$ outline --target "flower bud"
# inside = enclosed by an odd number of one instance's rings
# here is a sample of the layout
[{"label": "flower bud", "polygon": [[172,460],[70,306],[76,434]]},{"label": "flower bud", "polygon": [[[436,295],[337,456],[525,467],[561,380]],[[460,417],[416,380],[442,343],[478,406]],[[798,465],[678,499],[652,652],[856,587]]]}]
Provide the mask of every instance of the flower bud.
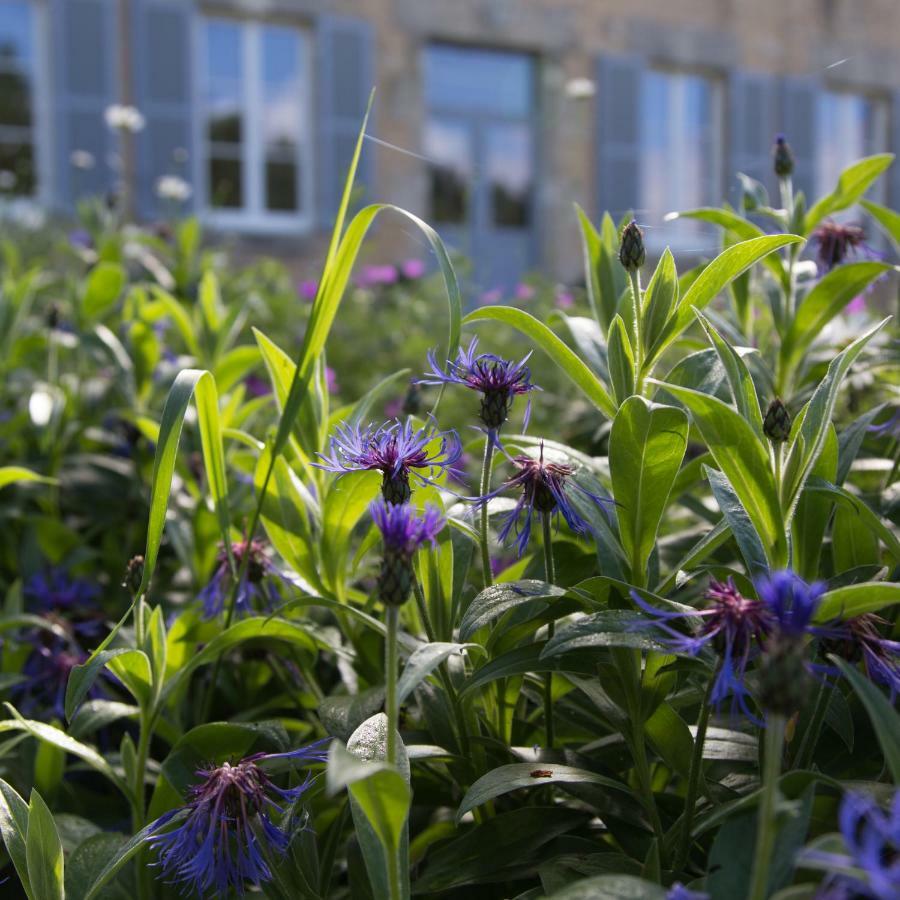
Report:
[{"label": "flower bud", "polygon": [[487,430],[495,430],[500,428],[507,419],[513,398],[512,394],[505,390],[493,390],[483,392],[481,403],[480,417]]},{"label": "flower bud", "polygon": [[405,553],[390,550],[386,548],[383,557],[377,583],[378,591],[378,597],[385,606],[402,606],[409,598],[412,589],[413,577],[413,567],[411,557]]},{"label": "flower bud", "polygon": [[130,591],[132,595],[136,594],[143,578],[144,565],[145,561],[143,555],[136,555],[130,559],[127,565],[122,585]]},{"label": "flower bud", "polygon": [[640,269],[644,264],[646,256],[642,231],[633,219],[622,231],[619,253],[619,259],[624,268],[629,271]]},{"label": "flower bud", "polygon": [[782,401],[777,397],[771,401],[764,418],[763,431],[767,438],[774,443],[781,443],[787,440],[790,434],[792,420],[789,411]]},{"label": "flower bud", "polygon": [[792,151],[783,134],[778,134],[775,139],[775,143],[773,149],[773,167],[776,175],[780,178],[786,177],[792,174],[794,167],[794,159]]},{"label": "flower bud", "polygon": [[395,476],[390,472],[385,472],[383,476],[381,489],[384,500],[389,503],[394,504],[402,504],[408,502],[411,497],[411,488],[408,474],[402,471]]},{"label": "flower bud", "polygon": [[761,704],[767,712],[790,717],[808,702],[811,678],[808,671],[803,642],[788,635],[776,634],[768,640],[759,664],[759,696]]}]

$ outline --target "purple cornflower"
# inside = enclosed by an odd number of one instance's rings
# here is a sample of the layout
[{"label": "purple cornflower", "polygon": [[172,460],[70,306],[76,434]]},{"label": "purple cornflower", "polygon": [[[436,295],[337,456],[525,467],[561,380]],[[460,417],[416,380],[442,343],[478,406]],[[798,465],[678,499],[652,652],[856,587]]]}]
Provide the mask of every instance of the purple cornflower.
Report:
[{"label": "purple cornflower", "polygon": [[98,589],[95,584],[81,579],[70,577],[63,569],[53,568],[43,573],[38,573],[29,578],[24,587],[24,596],[38,612],[71,611],[93,606],[98,595]]},{"label": "purple cornflower", "polygon": [[817,634],[823,638],[822,652],[831,652],[853,663],[863,662],[866,673],[871,680],[887,687],[893,700],[900,692],[900,642],[883,637],[879,627],[890,626],[889,622],[873,613],[867,613],[815,629]]},{"label": "purple cornflower", "polygon": [[709,900],[710,894],[703,892],[692,891],[679,882],[675,882],[666,894],[666,900]]},{"label": "purple cornflower", "polygon": [[502,302],[503,298],[503,291],[499,288],[493,288],[482,293],[479,302],[482,305],[493,305]]},{"label": "purple cornflower", "polygon": [[400,264],[400,273],[405,280],[415,280],[424,276],[426,272],[426,265],[421,259],[411,258]]},{"label": "purple cornflower", "polygon": [[562,288],[557,290],[555,301],[557,307],[561,309],[568,309],[574,306],[575,301],[571,292],[564,288]]},{"label": "purple cornflower", "polygon": [[336,394],[340,388],[337,380],[337,375],[334,369],[329,366],[325,366],[325,378],[327,391],[331,394]]},{"label": "purple cornflower", "polygon": [[882,423],[869,426],[867,430],[879,437],[887,437],[896,440],[900,440],[900,407],[897,407],[889,418]]},{"label": "purple cornflower", "polygon": [[[442,471],[451,472],[463,453],[459,439],[454,431],[441,432],[433,425],[415,429],[409,419],[404,423],[396,421],[376,427],[345,424],[338,427],[331,440],[330,455],[318,454],[322,462],[314,464],[319,468],[339,474],[357,471],[380,471],[383,477],[382,494],[389,503],[404,503],[411,497],[410,476],[415,475],[422,483],[433,484],[436,476]],[[438,441],[436,448],[430,451],[429,445]]]},{"label": "purple cornflower", "polygon": [[[430,385],[459,384],[482,393],[481,418],[489,433],[494,434],[506,420],[513,400],[518,395],[541,389],[531,382],[531,373],[527,363],[530,353],[517,363],[492,354],[477,354],[478,338],[474,337],[467,350],[459,349],[455,362],[448,360],[446,372],[438,365],[434,352],[430,351],[427,357],[432,371],[417,383]],[[526,408],[524,427],[527,428],[530,411],[530,400]]]},{"label": "purple cornflower", "polygon": [[[653,617],[655,627],[665,635],[664,641],[673,651],[695,656],[706,646],[710,646],[719,654],[720,662],[710,697],[711,703],[718,708],[729,695],[733,698],[733,704],[752,717],[747,702],[749,694],[745,685],[745,676],[749,663],[758,654],[762,642],[773,627],[773,615],[764,601],[743,597],[730,577],[726,582],[712,580],[704,596],[708,603],[705,608],[692,610],[660,610],[645,602],[635,590],[631,592],[632,599],[645,612]],[[677,619],[699,618],[702,624],[695,635],[686,635],[673,628],[669,623]]]},{"label": "purple cornflower", "polygon": [[268,381],[254,374],[250,374],[244,380],[244,385],[249,397],[254,398],[259,398],[269,396],[273,393],[271,385]]},{"label": "purple cornflower", "polygon": [[310,302],[314,301],[316,297],[318,289],[318,282],[314,280],[301,280],[298,285],[298,293],[301,298]]},{"label": "purple cornflower", "polygon": [[868,259],[880,259],[880,255],[865,243],[865,231],[858,225],[836,223],[828,218],[813,231],[812,238],[816,246],[816,260],[820,273],[826,273],[851,257],[860,255]]},{"label": "purple cornflower", "polygon": [[[259,599],[266,610],[282,600],[277,584],[278,579],[288,584],[287,580],[266,555],[264,543],[257,539],[231,542],[231,553],[237,573],[243,572],[235,597],[235,613],[248,614],[254,612],[254,600]],[[225,547],[220,544],[215,571],[211,579],[198,595],[203,604],[203,616],[208,619],[219,615],[225,607],[234,583],[230,559]]]},{"label": "purple cornflower", "polygon": [[[871,900],[893,900],[900,895],[900,790],[896,790],[889,810],[883,810],[873,798],[865,794],[849,792],[844,795],[839,814],[839,827],[848,852],[843,854],[814,850],[804,851],[799,861],[832,867],[838,871],[825,880],[817,898],[867,898]],[[844,873],[849,869],[865,872],[865,880]]]},{"label": "purple cornflower", "polygon": [[760,599],[766,607],[774,620],[774,625],[781,636],[797,640],[810,633],[812,618],[825,591],[825,585],[818,582],[808,583],[789,570],[772,573],[756,581],[755,586]]},{"label": "purple cornflower", "polygon": [[[272,821],[272,813],[281,814],[299,799],[311,784],[311,775],[294,788],[282,789],[275,784],[262,766],[269,760],[293,760],[306,764],[326,761],[328,738],[291,752],[270,754],[258,753],[244,758],[234,765],[227,763],[196,771],[202,782],[192,787],[184,806],[163,815],[152,824],[147,844],[158,853],[158,864],[167,877],[194,895],[224,897],[233,890],[240,894],[250,885],[257,886],[272,879],[270,861],[287,851],[292,835]],[[164,830],[177,817],[177,826]]]},{"label": "purple cornflower", "polygon": [[393,265],[387,264],[385,265],[370,265],[363,267],[362,271],[357,280],[357,286],[361,288],[372,288],[393,285],[398,281],[399,275],[397,267]]},{"label": "purple cornflower", "polygon": [[560,513],[573,532],[583,534],[590,530],[589,524],[575,508],[570,493],[573,488],[600,506],[613,501],[593,493],[570,479],[575,472],[575,467],[566,463],[545,462],[543,443],[541,441],[538,459],[527,455],[520,455],[510,459],[518,472],[495,490],[476,500],[479,505],[486,503],[509,489],[520,488],[521,494],[514,508],[506,515],[499,537],[501,542],[505,542],[513,530],[517,536],[516,541],[519,557],[523,554],[529,541],[533,513],[552,513],[557,519]]},{"label": "purple cornflower", "polygon": [[409,503],[393,504],[380,499],[371,504],[370,513],[382,536],[383,542],[382,564],[378,579],[378,596],[385,605],[402,605],[408,599],[413,583],[412,561],[416,551],[426,543],[435,544],[436,537],[446,522],[439,509],[430,505],[425,507],[420,515]]},{"label": "purple cornflower", "polygon": [[536,290],[534,286],[525,282],[521,282],[516,286],[514,295],[517,300],[526,301],[533,299],[536,294]]}]

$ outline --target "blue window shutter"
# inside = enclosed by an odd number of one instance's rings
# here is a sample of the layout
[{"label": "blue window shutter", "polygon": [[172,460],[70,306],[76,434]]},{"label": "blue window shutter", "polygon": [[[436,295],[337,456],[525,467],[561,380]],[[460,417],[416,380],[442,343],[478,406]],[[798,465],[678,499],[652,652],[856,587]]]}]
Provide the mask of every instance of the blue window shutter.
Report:
[{"label": "blue window shutter", "polygon": [[815,199],[817,104],[819,85],[815,79],[801,76],[791,77],[782,79],[778,131],[783,133],[794,154],[795,167],[792,179],[795,192],[802,190],[806,197],[808,207]]},{"label": "blue window shutter", "polygon": [[[894,91],[889,112],[889,125],[888,136],[889,146],[885,149],[895,154],[896,158],[888,171],[889,184],[888,197],[888,204],[895,210],[900,210],[900,91]],[[876,148],[879,152],[883,148]]]},{"label": "blue window shutter", "polygon": [[[158,213],[158,199],[155,192],[156,181],[163,175],[176,174],[190,182],[190,175],[195,169],[192,121],[192,104],[194,99],[192,48],[193,19],[195,12],[193,0],[139,0],[133,5],[132,20],[135,103],[147,119],[146,129],[137,139],[136,186],[138,214],[145,219]],[[176,161],[176,151],[187,150],[187,161]]]},{"label": "blue window shutter", "polygon": [[[330,226],[338,209],[345,179],[371,90],[374,86],[374,36],[372,27],[368,22],[353,18],[320,16],[317,27],[317,89],[318,105],[316,121],[320,130],[316,163],[317,170],[319,222],[326,228]],[[357,189],[372,184],[372,149],[364,144],[356,182]]]},{"label": "blue window shutter", "polygon": [[[107,127],[104,118],[105,108],[116,100],[117,32],[116,3],[111,0],[51,0],[50,9],[53,82],[53,115],[55,186],[56,204],[69,209],[79,197],[105,192],[116,180],[109,161],[117,148],[115,139]],[[70,154],[76,150],[88,151],[95,159],[94,169],[73,171]]]},{"label": "blue window shutter", "polygon": [[597,62],[597,128],[596,135],[597,157],[597,218],[608,210],[617,222],[624,214],[641,206],[640,172],[641,168],[641,87],[644,62],[640,57],[603,55]]},{"label": "blue window shutter", "polygon": [[[732,186],[737,188],[736,173],[741,172],[763,183],[769,191],[774,204],[778,205],[777,185],[773,170],[772,149],[776,132],[778,95],[775,77],[766,74],[736,71],[731,73],[728,81],[729,99],[729,135],[730,139],[728,175]],[[730,191],[730,196],[737,196]]]}]

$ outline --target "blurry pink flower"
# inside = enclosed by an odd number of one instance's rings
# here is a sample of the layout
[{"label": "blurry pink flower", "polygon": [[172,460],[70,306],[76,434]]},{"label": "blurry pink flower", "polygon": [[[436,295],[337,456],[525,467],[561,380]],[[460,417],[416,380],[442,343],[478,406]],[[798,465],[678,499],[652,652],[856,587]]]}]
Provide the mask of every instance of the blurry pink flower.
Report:
[{"label": "blurry pink flower", "polygon": [[866,312],[866,303],[864,295],[859,295],[849,302],[845,308],[845,313],[850,314],[858,314]]},{"label": "blurry pink flower", "polygon": [[391,420],[398,418],[402,412],[404,404],[404,397],[396,397],[387,402],[384,407],[384,414],[386,419]]},{"label": "blurry pink flower", "polygon": [[325,371],[326,386],[329,392],[333,394],[338,392],[339,388],[335,371],[330,366],[326,366]]},{"label": "blurry pink flower", "polygon": [[394,284],[397,282],[399,275],[397,268],[392,265],[370,265],[364,267],[357,279],[357,285],[362,288],[370,288],[374,287]]},{"label": "blurry pink flower", "polygon": [[483,305],[492,305],[501,302],[503,298],[503,293],[500,288],[496,288],[487,291],[482,294],[480,298],[480,303]]},{"label": "blurry pink flower", "polygon": [[531,299],[535,296],[536,290],[532,285],[522,282],[517,285],[515,291],[515,299],[526,301]]},{"label": "blurry pink flower", "polygon": [[426,264],[420,259],[411,258],[403,262],[400,267],[400,271],[403,277],[409,280],[414,280],[423,277],[426,272]]},{"label": "blurry pink flower", "polygon": [[556,306],[561,309],[568,309],[574,306],[574,296],[567,290],[561,289],[556,292],[555,302]]},{"label": "blurry pink flower", "polygon": [[301,298],[310,302],[315,300],[318,288],[318,282],[314,280],[302,280],[298,286],[298,293]]}]

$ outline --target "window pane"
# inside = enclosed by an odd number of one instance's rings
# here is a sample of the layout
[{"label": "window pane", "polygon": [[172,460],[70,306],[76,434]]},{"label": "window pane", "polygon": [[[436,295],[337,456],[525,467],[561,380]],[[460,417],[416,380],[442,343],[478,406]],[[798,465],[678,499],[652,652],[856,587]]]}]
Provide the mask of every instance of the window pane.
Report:
[{"label": "window pane", "polygon": [[0,126],[30,126],[32,121],[31,104],[31,72],[33,65],[33,54],[31,32],[32,24],[29,5],[25,3],[0,4]]},{"label": "window pane", "polygon": [[424,153],[429,162],[428,169],[430,204],[430,218],[438,223],[464,224],[467,220],[470,191],[473,176],[470,131],[463,124],[431,118],[426,125],[424,140]]},{"label": "window pane", "polygon": [[299,207],[297,185],[297,165],[291,161],[287,162],[269,159],[266,166],[266,186],[267,208],[272,211],[291,212],[296,212]]},{"label": "window pane", "polygon": [[33,147],[28,143],[0,143],[0,196],[4,195],[29,196],[35,193],[36,185],[36,176]]},{"label": "window pane", "polygon": [[524,228],[530,224],[533,175],[533,160],[530,129],[524,125],[493,126],[487,133],[486,148],[486,166],[489,188],[492,221],[496,226]]},{"label": "window pane", "polygon": [[206,32],[207,59],[206,100],[208,115],[208,139],[219,142],[240,143],[242,139],[242,81],[243,71],[241,29],[236,23],[212,20],[207,23]]},{"label": "window pane", "polygon": [[267,148],[294,155],[300,130],[300,121],[303,98],[301,92],[299,54],[299,34],[292,29],[271,27],[264,29],[262,38],[264,118],[263,127]]},{"label": "window pane", "polygon": [[211,207],[220,208],[239,208],[243,206],[242,166],[240,159],[211,157],[209,161],[209,199]]}]

